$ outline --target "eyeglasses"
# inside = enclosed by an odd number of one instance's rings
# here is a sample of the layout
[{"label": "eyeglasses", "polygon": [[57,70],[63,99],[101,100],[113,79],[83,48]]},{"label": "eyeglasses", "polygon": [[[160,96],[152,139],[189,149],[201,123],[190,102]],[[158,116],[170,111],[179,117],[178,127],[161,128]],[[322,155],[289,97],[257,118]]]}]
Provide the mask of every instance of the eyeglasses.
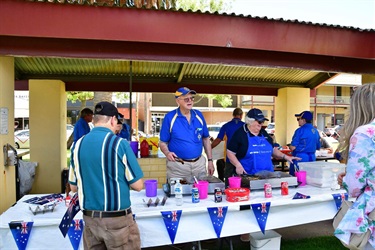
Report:
[{"label": "eyeglasses", "polygon": [[264,121],[257,121],[259,125],[260,123],[260,125],[264,124]]},{"label": "eyeglasses", "polygon": [[302,118],[297,118],[297,122],[298,121]]},{"label": "eyeglasses", "polygon": [[180,98],[178,99],[184,100],[185,103],[188,103],[190,101],[194,101],[195,97],[193,96],[191,97],[184,98]]}]

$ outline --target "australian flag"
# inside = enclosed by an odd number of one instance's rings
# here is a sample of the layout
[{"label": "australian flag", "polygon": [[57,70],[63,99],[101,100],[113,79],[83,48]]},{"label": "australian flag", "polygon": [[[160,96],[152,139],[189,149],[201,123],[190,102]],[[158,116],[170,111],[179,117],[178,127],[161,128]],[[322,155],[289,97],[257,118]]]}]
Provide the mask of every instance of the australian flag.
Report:
[{"label": "australian flag", "polygon": [[226,206],[224,207],[208,207],[207,209],[211,219],[212,223],[213,226],[218,238],[220,238],[221,231],[224,223],[228,207]]},{"label": "australian flag", "polygon": [[9,227],[12,233],[14,239],[16,243],[19,250],[23,250],[26,249],[26,248],[33,224],[33,222],[25,222],[20,221],[16,222],[11,222],[9,223]]},{"label": "australian flag", "polygon": [[271,202],[265,202],[267,203],[263,203],[253,204],[251,205],[252,207],[253,212],[257,220],[259,226],[263,234],[265,234],[265,229],[267,221],[269,211]]},{"label": "australian flag", "polygon": [[174,244],[174,242],[177,231],[179,225],[180,219],[182,212],[182,210],[178,210],[176,211],[161,211],[162,216],[167,230],[171,240],[172,244]]},{"label": "australian flag", "polygon": [[65,237],[69,229],[71,223],[74,217],[80,210],[79,202],[78,198],[78,194],[76,193],[71,200],[68,208],[62,219],[62,220],[59,226],[60,230],[62,233],[64,237]]},{"label": "australian flag", "polygon": [[348,200],[348,194],[346,193],[342,193],[338,194],[332,194],[332,195],[334,199],[337,210],[339,210],[339,209],[341,206],[343,200]]},{"label": "australian flag", "polygon": [[296,192],[296,193],[293,197],[292,199],[309,199],[310,197],[310,196],[302,194],[298,192]]},{"label": "australian flag", "polygon": [[74,250],[80,249],[79,248],[80,242],[82,237],[82,233],[84,228],[83,221],[82,219],[77,219],[73,220],[69,227],[68,234],[69,238]]}]

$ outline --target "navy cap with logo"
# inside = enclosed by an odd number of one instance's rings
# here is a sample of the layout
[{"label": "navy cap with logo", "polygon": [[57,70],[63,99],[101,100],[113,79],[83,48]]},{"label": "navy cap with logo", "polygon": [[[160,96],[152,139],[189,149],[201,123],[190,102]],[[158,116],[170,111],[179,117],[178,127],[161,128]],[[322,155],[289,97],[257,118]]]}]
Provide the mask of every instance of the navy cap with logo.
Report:
[{"label": "navy cap with logo", "polygon": [[250,110],[249,110],[247,114],[247,117],[252,118],[258,121],[270,121],[266,118],[265,118],[261,110],[254,108]]},{"label": "navy cap with logo", "polygon": [[313,118],[313,116],[311,112],[309,111],[303,111],[303,112],[299,114],[295,114],[295,118],[296,117],[300,119],[304,119],[308,121],[311,121]]},{"label": "navy cap with logo", "polygon": [[113,117],[111,116],[116,116],[117,119],[119,115],[117,108],[112,104],[104,101],[105,102],[100,102],[95,105],[94,111],[94,115],[101,115],[108,116]]},{"label": "navy cap with logo", "polygon": [[181,96],[183,96],[189,93],[194,94],[195,96],[196,92],[197,91],[191,90],[190,89],[186,87],[182,87],[178,89],[175,93],[175,98],[177,98]]}]

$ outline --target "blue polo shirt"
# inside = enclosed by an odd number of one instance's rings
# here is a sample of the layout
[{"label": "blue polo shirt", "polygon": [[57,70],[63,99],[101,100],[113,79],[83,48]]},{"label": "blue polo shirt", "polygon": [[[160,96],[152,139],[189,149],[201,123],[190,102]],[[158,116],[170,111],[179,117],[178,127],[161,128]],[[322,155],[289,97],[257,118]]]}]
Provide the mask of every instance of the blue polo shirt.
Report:
[{"label": "blue polo shirt", "polygon": [[232,136],[237,129],[245,124],[241,119],[237,118],[233,118],[232,120],[224,124],[221,128],[217,137],[222,140],[224,140],[224,137],[226,134],[227,138],[227,143],[229,142],[232,137]]},{"label": "blue polo shirt", "polygon": [[316,150],[319,150],[321,146],[320,143],[320,136],[318,131],[311,123],[307,123],[297,129],[293,135],[291,145],[296,147],[297,148],[293,151],[293,155],[297,155],[299,153],[306,153],[315,154]]},{"label": "blue polo shirt", "polygon": [[81,210],[116,211],[125,209],[131,206],[130,199],[129,185],[143,177],[143,173],[133,152],[129,144],[126,140],[115,135],[110,129],[103,127],[94,127],[92,131],[73,144],[71,159],[71,164],[69,174],[69,182],[74,185],[78,185],[78,192]]},{"label": "blue polo shirt", "polygon": [[84,135],[85,135],[90,132],[90,128],[87,122],[82,118],[80,118],[77,122],[74,127],[73,134],[74,138],[74,142],[75,142],[79,139]]},{"label": "blue polo shirt", "polygon": [[[186,159],[193,159],[199,157],[202,153],[203,141],[201,139],[209,137],[209,134],[205,120],[201,112],[197,110],[190,110],[191,116],[191,120],[189,124],[185,116],[181,114],[179,107],[178,109],[171,111],[165,115],[162,125],[160,133],[160,141],[167,143],[169,151],[174,152],[179,158]],[[172,129],[170,127],[173,122]]]}]

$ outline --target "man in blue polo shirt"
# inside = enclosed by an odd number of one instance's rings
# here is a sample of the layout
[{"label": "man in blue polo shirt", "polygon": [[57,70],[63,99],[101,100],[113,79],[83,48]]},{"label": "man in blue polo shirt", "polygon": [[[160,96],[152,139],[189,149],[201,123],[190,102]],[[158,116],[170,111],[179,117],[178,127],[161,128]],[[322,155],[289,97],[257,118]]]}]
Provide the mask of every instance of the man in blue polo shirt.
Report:
[{"label": "man in blue polo shirt", "polygon": [[93,116],[93,111],[89,108],[85,108],[81,110],[80,114],[80,118],[76,123],[74,127],[73,134],[74,138],[74,142],[75,142],[83,136],[90,132],[90,128],[89,123],[92,122]]},{"label": "man in blue polo shirt", "polygon": [[208,158],[208,173],[213,176],[214,168],[212,160],[212,153],[211,144],[209,138],[209,134],[205,120],[201,112],[193,108],[194,98],[197,92],[181,86],[175,93],[175,97],[178,108],[166,114],[163,121],[160,134],[160,140],[159,145],[161,150],[167,158],[167,180],[174,177],[183,178],[190,183],[193,179],[193,175],[199,178],[207,175],[206,166],[206,159],[202,155],[202,145]]},{"label": "man in blue polo shirt", "polygon": [[108,102],[100,102],[95,106],[94,124],[95,126],[90,132],[73,144],[69,174],[69,183],[73,192],[78,192],[80,207],[83,212],[83,218],[85,223],[84,236],[84,249],[140,249],[140,236],[138,227],[136,223],[133,219],[130,200],[130,188],[139,191],[143,189],[143,173],[131,148],[128,141],[115,135],[115,133],[118,123],[119,114],[117,108]]},{"label": "man in blue polo shirt", "polygon": [[[289,147],[292,151],[293,156],[300,157],[302,162],[308,162],[316,160],[315,154],[316,150],[319,150],[321,146],[320,143],[320,136],[318,130],[314,127],[312,123],[313,117],[312,113],[309,111],[304,111],[299,114],[295,114],[295,117],[297,117],[297,120],[300,127],[296,130],[292,138],[291,144]],[[289,169],[289,173],[294,176],[295,168],[293,164],[291,164]]]},{"label": "man in blue polo shirt", "polygon": [[[233,119],[222,126],[216,139],[212,142],[211,147],[212,145],[212,149],[216,147],[221,141],[225,140],[226,146],[232,137],[232,136],[237,129],[241,127],[245,124],[242,120],[243,112],[241,108],[235,108],[233,111],[232,116],[233,114]],[[224,171],[226,162],[230,162],[228,158],[225,159],[227,160],[222,159],[218,159],[216,163],[217,167],[218,175],[219,179],[223,180],[224,182]],[[224,152],[224,156],[226,155]]]}]

